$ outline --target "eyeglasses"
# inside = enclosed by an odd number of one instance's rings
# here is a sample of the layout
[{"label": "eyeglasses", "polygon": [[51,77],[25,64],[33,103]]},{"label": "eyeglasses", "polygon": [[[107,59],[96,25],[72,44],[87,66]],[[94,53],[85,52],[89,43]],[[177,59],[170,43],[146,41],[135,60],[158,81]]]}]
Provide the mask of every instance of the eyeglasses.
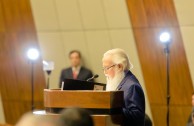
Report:
[{"label": "eyeglasses", "polygon": [[101,70],[105,71],[109,71],[108,70],[118,64],[114,64],[108,67],[105,67]]}]

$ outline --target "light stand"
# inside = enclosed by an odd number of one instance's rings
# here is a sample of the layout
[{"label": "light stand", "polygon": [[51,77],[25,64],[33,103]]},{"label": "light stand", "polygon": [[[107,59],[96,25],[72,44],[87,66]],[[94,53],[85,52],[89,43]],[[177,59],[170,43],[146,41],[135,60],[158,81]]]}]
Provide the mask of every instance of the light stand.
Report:
[{"label": "light stand", "polygon": [[31,110],[33,111],[35,107],[34,104],[34,61],[38,59],[39,55],[39,53],[37,49],[32,48],[27,51],[27,56],[31,64]]},{"label": "light stand", "polygon": [[32,89],[31,94],[31,110],[33,111],[35,107],[34,104],[34,63],[35,62],[31,61],[31,91]]},{"label": "light stand", "polygon": [[170,70],[170,65],[169,67],[170,63],[169,61],[170,59],[169,53],[170,53],[169,47],[169,43],[167,43],[165,49],[164,49],[166,56],[166,76],[167,80],[166,78],[167,89],[167,93],[166,96],[167,94],[166,100],[167,98],[167,117],[166,122],[167,120],[167,126],[169,126],[169,121],[170,107],[170,72],[169,74]]},{"label": "light stand", "polygon": [[163,32],[160,36],[160,41],[165,44],[164,53],[165,51],[166,57],[166,79],[167,93],[166,91],[167,95],[166,93],[167,107],[167,111],[166,120],[167,126],[169,126],[169,122],[170,122],[169,118],[170,114],[170,54],[169,56],[170,52],[169,46],[170,42],[170,34],[167,32]]}]

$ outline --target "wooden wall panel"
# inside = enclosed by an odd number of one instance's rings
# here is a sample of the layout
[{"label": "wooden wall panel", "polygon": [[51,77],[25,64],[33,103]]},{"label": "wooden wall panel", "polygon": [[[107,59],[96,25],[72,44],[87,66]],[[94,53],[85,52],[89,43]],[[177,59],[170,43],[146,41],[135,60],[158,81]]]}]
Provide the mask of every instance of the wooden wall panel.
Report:
[{"label": "wooden wall panel", "polygon": [[[39,48],[36,33],[35,27],[31,10],[29,0],[1,0],[0,3],[0,88],[3,105],[6,121],[8,123],[15,124],[22,114],[31,110],[31,65],[28,60],[26,56],[26,52],[28,48],[33,47]],[[36,109],[43,108],[43,90],[45,86],[45,82],[42,67],[42,58],[35,62],[34,73],[34,93],[35,105]]]},{"label": "wooden wall panel", "polygon": [[190,75],[186,57],[182,39],[181,34],[178,23],[174,6],[173,0],[127,0],[127,3],[130,16],[135,39],[142,69],[145,83],[152,112],[154,122],[155,126],[166,126],[166,61],[164,51],[164,46],[159,41],[159,32],[166,30],[171,32],[172,38],[172,42],[170,46],[170,93],[171,97],[170,108],[170,126],[181,126],[186,125],[191,109],[191,95],[193,90],[192,83]]}]

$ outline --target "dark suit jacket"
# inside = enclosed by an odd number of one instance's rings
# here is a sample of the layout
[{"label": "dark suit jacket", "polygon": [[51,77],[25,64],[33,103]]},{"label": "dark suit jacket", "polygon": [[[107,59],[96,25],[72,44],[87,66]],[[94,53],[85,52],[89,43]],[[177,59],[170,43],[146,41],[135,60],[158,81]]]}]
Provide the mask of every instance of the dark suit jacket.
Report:
[{"label": "dark suit jacket", "polygon": [[[81,67],[79,73],[77,77],[78,80],[87,80],[87,79],[92,77],[93,76],[92,72],[88,69],[84,67]],[[69,68],[63,69],[61,72],[59,86],[61,86],[62,81],[65,79],[73,79],[73,74],[72,69],[70,66]]]},{"label": "dark suit jacket", "polygon": [[192,113],[194,113],[194,108],[193,108],[188,120],[187,125],[188,126],[194,126],[194,124],[192,124]]},{"label": "dark suit jacket", "polygon": [[145,100],[143,91],[141,86],[136,78],[131,72],[132,71],[126,71],[126,74],[124,78],[119,85],[117,89],[120,90],[124,91],[124,105],[123,109],[124,121],[124,126],[144,126],[145,110]]}]

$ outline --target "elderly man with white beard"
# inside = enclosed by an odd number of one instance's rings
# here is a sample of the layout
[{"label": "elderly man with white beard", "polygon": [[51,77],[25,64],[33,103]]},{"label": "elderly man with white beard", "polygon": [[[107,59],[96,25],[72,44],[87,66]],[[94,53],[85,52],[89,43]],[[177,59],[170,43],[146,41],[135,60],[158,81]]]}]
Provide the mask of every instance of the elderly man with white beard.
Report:
[{"label": "elderly man with white beard", "polygon": [[129,60],[127,55],[124,50],[118,48],[116,49],[108,50],[104,55],[102,60],[104,73],[107,79],[107,84],[106,89],[107,91],[111,91],[120,90],[124,92],[124,105],[122,109],[123,114],[124,118],[124,126],[144,126],[145,108],[145,102],[144,93],[140,84],[136,77],[135,77],[129,69],[131,69],[132,65]]}]

